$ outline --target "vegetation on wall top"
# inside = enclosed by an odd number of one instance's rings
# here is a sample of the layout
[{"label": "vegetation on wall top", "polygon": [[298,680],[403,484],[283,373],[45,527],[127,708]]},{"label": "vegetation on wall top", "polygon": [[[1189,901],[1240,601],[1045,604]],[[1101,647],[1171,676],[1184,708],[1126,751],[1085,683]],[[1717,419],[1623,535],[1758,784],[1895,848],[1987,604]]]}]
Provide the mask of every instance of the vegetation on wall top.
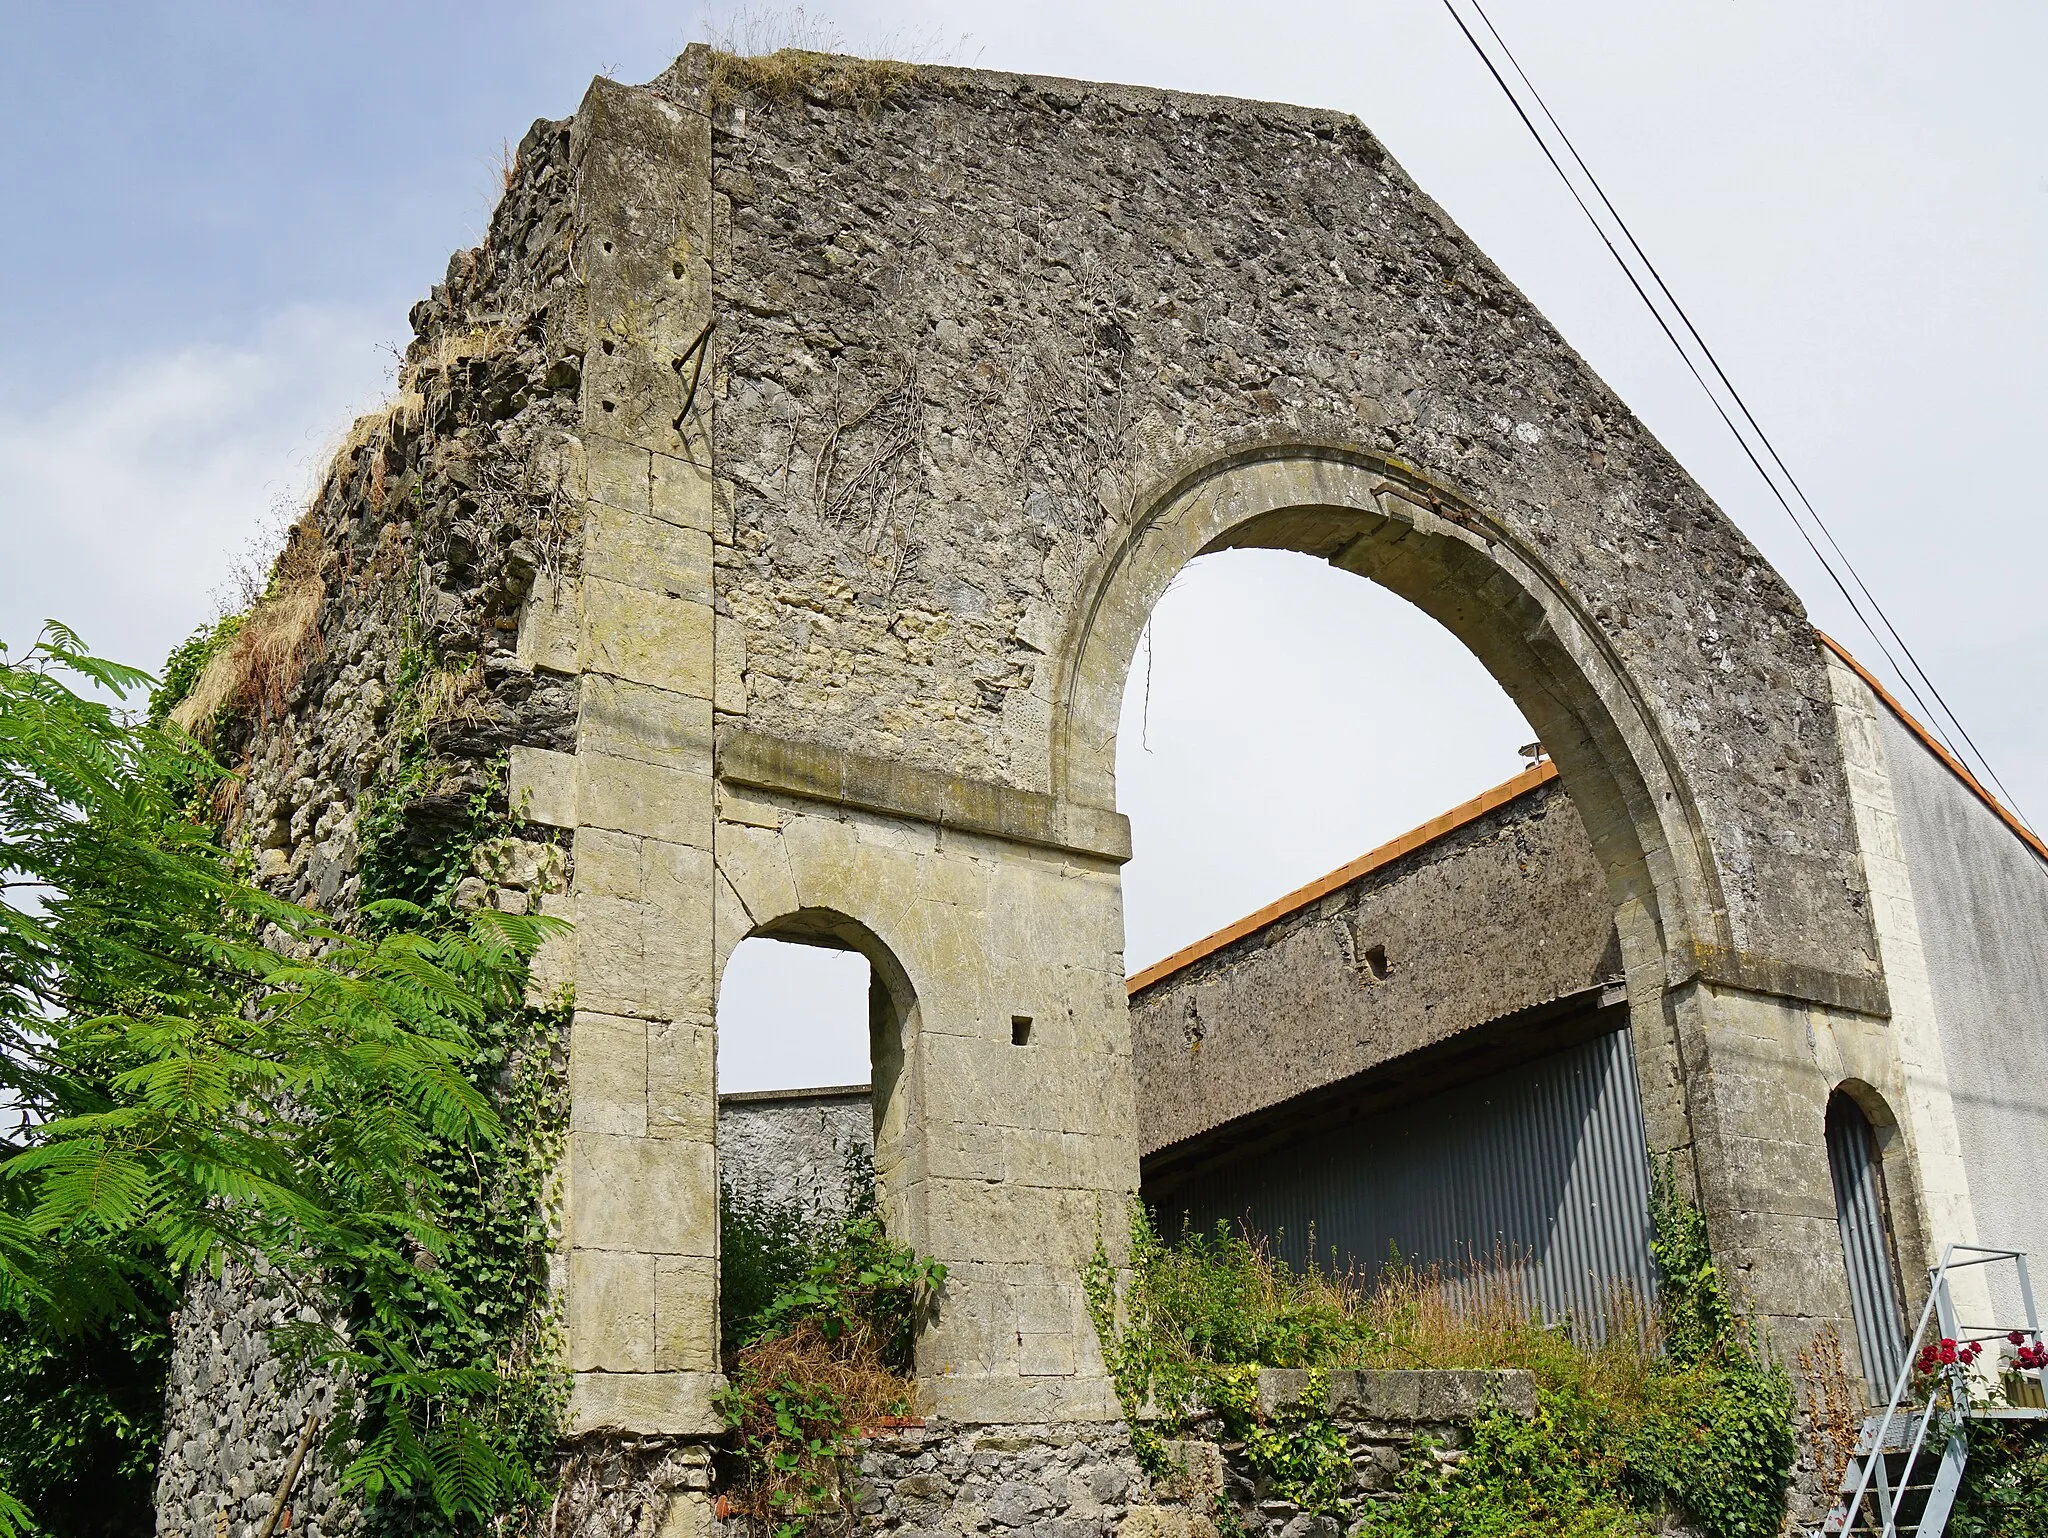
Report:
[{"label": "vegetation on wall top", "polygon": [[[1134,1207],[1127,1284],[1100,1244],[1083,1281],[1102,1346],[1141,1457],[1159,1474],[1171,1468],[1170,1436],[1219,1436],[1268,1495],[1362,1524],[1362,1533],[1408,1538],[1445,1534],[1642,1535],[1666,1509],[1678,1509],[1711,1538],[1770,1538],[1779,1531],[1795,1448],[1790,1381],[1726,1298],[1705,1246],[1699,1213],[1660,1175],[1653,1214],[1664,1283],[1659,1310],[1617,1291],[1598,1344],[1541,1323],[1511,1265],[1452,1284],[1438,1274],[1394,1268],[1370,1291],[1348,1276],[1313,1267],[1296,1273],[1258,1242],[1224,1228],[1162,1241],[1142,1207]],[[1369,1502],[1353,1489],[1341,1435],[1315,1394],[1275,1412],[1261,1408],[1256,1387],[1259,1367],[1528,1369],[1535,1378],[1538,1411],[1532,1420],[1497,1408],[1478,1418],[1455,1459],[1409,1458],[1391,1494]]]}]

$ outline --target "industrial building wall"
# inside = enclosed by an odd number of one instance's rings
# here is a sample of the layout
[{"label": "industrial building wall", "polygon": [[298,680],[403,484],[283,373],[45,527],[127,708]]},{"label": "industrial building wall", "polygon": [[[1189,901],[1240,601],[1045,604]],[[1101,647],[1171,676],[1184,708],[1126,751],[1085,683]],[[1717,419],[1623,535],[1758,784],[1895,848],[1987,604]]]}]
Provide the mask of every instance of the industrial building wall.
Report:
[{"label": "industrial building wall", "polygon": [[1879,716],[1980,1243],[2027,1250],[2041,1267],[2048,1259],[2048,1076],[2048,864],[1890,711]]},{"label": "industrial building wall", "polygon": [[1407,1261],[1458,1271],[1504,1252],[1526,1262],[1523,1285],[1549,1321],[1601,1319],[1612,1281],[1624,1279],[1648,1297],[1654,1281],[1649,1251],[1648,1164],[1630,1031],[1625,1026],[1529,1062],[1339,1122],[1145,1190],[1167,1236],[1225,1221],[1264,1235],[1297,1267],[1307,1260],[1311,1231],[1318,1260],[1377,1274],[1393,1247]]},{"label": "industrial building wall", "polygon": [[1547,763],[1132,978],[1131,1024],[1141,1148],[1147,1157],[1331,1083],[1468,1042],[1475,1027],[1571,996],[1621,974],[1611,899],[1578,812]]}]

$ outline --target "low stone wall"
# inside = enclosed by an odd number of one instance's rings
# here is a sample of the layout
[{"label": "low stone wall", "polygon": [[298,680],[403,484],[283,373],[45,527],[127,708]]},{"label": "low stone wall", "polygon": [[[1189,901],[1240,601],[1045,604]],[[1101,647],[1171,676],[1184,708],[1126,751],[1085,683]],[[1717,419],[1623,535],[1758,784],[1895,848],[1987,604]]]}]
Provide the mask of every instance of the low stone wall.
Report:
[{"label": "low stone wall", "polygon": [[[1210,1538],[1230,1527],[1259,1538],[1338,1538],[1336,1523],[1276,1498],[1214,1426],[1168,1446],[1178,1472],[1158,1482],[1144,1474],[1123,1423],[968,1427],[935,1422],[881,1433],[863,1441],[855,1459],[862,1499],[846,1531],[906,1538],[1005,1533],[1047,1538]],[[198,1284],[180,1314],[178,1366],[159,1490],[159,1534],[204,1538],[253,1533],[266,1514],[280,1473],[316,1398],[326,1410],[324,1382],[286,1390],[267,1336],[284,1321],[278,1306],[244,1281],[237,1285]],[[720,1519],[712,1446],[705,1443],[600,1436],[565,1446],[550,1528],[564,1538],[756,1538],[753,1522],[739,1515]],[[1535,1413],[1534,1383],[1528,1372],[1386,1371],[1331,1373],[1320,1405],[1340,1427],[1353,1472],[1347,1496],[1362,1501],[1392,1489],[1404,1464],[1426,1443],[1431,1457],[1455,1457],[1474,1419],[1495,1405],[1522,1416]],[[354,1504],[340,1501],[316,1446],[294,1492],[292,1538],[334,1538],[356,1527]],[[1307,1372],[1268,1369],[1259,1376],[1260,1407],[1269,1413],[1301,1402],[1317,1381]]]},{"label": "low stone wall", "polygon": [[[1201,1435],[1168,1444],[1178,1472],[1156,1482],[1143,1473],[1123,1424],[965,1428],[935,1423],[872,1436],[862,1444],[855,1465],[864,1495],[852,1527],[865,1534],[934,1538],[980,1533],[1055,1538],[1211,1538],[1230,1528],[1259,1538],[1337,1538],[1337,1523],[1278,1499],[1245,1465],[1239,1446]],[[1330,1374],[1322,1408],[1338,1423],[1353,1471],[1347,1495],[1360,1501],[1391,1490],[1404,1464],[1426,1443],[1430,1456],[1455,1458],[1473,1420],[1495,1406],[1526,1417],[1535,1414],[1534,1381],[1527,1372],[1391,1371]],[[1268,1411],[1300,1403],[1315,1381],[1305,1372],[1269,1370],[1260,1374],[1260,1403]],[[752,1523],[737,1516],[714,1524],[723,1533],[751,1535]]]},{"label": "low stone wall", "polygon": [[861,1531],[914,1537],[981,1532],[1022,1532],[1057,1538],[1110,1538],[1153,1499],[1151,1487],[1136,1459],[1127,1428],[1120,1425],[1014,1426],[967,1429],[940,1425],[908,1429],[869,1439],[858,1454],[857,1471],[867,1494],[859,1509]]},{"label": "low stone wall", "polygon": [[783,1206],[795,1204],[820,1214],[844,1214],[850,1203],[849,1157],[872,1160],[874,1145],[873,1100],[869,1085],[728,1093],[719,1097],[718,1124],[719,1167],[722,1180],[736,1191]]},{"label": "low stone wall", "polygon": [[[1390,1370],[1329,1373],[1320,1400],[1305,1407],[1326,1412],[1340,1431],[1351,1470],[1346,1499],[1361,1501],[1391,1495],[1406,1464],[1416,1456],[1456,1459],[1474,1421],[1495,1408],[1528,1418],[1536,1414],[1535,1380],[1527,1371]],[[1236,1444],[1184,1444],[1183,1503],[1192,1509],[1222,1501],[1234,1509],[1245,1532],[1300,1538],[1336,1538],[1336,1524],[1279,1498],[1246,1464]],[[1259,1404],[1265,1413],[1304,1404],[1315,1390],[1319,1376],[1305,1371],[1268,1369],[1259,1374]]]}]

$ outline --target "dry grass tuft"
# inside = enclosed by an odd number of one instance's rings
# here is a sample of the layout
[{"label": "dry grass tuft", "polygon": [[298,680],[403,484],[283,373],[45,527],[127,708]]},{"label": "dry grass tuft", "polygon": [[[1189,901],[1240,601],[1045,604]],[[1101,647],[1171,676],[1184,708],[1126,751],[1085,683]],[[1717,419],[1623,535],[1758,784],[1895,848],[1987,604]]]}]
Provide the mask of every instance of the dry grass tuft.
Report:
[{"label": "dry grass tuft", "polygon": [[[412,366],[411,377],[416,378],[422,371],[445,371],[468,359],[491,356],[506,349],[513,336],[513,327],[504,321],[495,321],[479,326],[441,332],[435,336],[427,353]],[[412,410],[417,411],[421,398],[416,391],[406,390],[392,409],[410,399]]]},{"label": "dry grass tuft", "polygon": [[449,723],[481,726],[492,718],[483,700],[486,692],[482,657],[478,655],[467,664],[438,668],[428,673],[422,680],[414,712],[416,724],[422,729]]},{"label": "dry grass tuft", "polygon": [[719,53],[714,56],[711,80],[712,101],[724,102],[740,91],[752,91],[773,101],[802,97],[836,105],[851,105],[868,112],[892,99],[916,75],[916,66],[908,63],[786,48],[760,57]]},{"label": "dry grass tuft", "polygon": [[189,695],[171,711],[171,719],[182,729],[210,745],[221,714],[253,714],[262,721],[278,717],[319,648],[317,621],[327,591],[319,572],[319,538],[309,515],[291,527],[267,591],[254,603],[237,632],[205,666]]},{"label": "dry grass tuft", "polygon": [[900,57],[865,57],[848,54],[843,36],[829,20],[809,15],[803,7],[786,10],[756,6],[739,9],[705,38],[712,49],[711,96],[714,103],[729,100],[739,90],[753,91],[773,101],[802,96],[822,102],[871,110],[889,100],[915,76],[918,66],[942,51],[940,33],[911,41],[896,35],[881,39],[867,52]]},{"label": "dry grass tuft", "polygon": [[1653,1400],[1663,1342],[1655,1305],[1623,1281],[1610,1284],[1598,1319],[1572,1319],[1569,1330],[1544,1326],[1526,1264],[1498,1257],[1492,1264],[1450,1275],[1439,1268],[1389,1270],[1354,1304],[1366,1323],[1366,1337],[1375,1342],[1351,1365],[1380,1368],[1528,1369],[1546,1386],[1565,1386],[1590,1399],[1638,1414]]}]

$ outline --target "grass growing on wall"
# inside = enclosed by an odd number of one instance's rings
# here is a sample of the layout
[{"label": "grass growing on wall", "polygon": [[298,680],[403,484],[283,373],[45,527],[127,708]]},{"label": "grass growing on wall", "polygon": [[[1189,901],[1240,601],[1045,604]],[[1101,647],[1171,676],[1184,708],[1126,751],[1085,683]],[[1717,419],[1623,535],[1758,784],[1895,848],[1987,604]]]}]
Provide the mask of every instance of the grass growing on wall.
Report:
[{"label": "grass growing on wall", "polygon": [[[1795,1452],[1790,1380],[1729,1302],[1707,1250],[1698,1214],[1661,1174],[1656,1187],[1655,1252],[1665,1281],[1660,1311],[1617,1291],[1602,1344],[1583,1344],[1534,1316],[1512,1268],[1451,1282],[1435,1272],[1394,1270],[1372,1289],[1325,1270],[1293,1271],[1260,1243],[1223,1228],[1163,1242],[1140,1208],[1133,1213],[1131,1268],[1123,1287],[1102,1246],[1083,1279],[1105,1355],[1143,1457],[1163,1471],[1166,1439],[1214,1422],[1266,1492],[1392,1538],[1506,1534],[1587,1538],[1646,1533],[1665,1509],[1680,1510],[1711,1538],[1775,1538]],[[1347,1490],[1348,1468],[1337,1431],[1323,1412],[1298,1408],[1262,1415],[1255,1390],[1258,1367],[1528,1369],[1536,1380],[1538,1412],[1533,1421],[1498,1410],[1480,1417],[1457,1461],[1410,1458],[1391,1498],[1365,1503]]]}]

